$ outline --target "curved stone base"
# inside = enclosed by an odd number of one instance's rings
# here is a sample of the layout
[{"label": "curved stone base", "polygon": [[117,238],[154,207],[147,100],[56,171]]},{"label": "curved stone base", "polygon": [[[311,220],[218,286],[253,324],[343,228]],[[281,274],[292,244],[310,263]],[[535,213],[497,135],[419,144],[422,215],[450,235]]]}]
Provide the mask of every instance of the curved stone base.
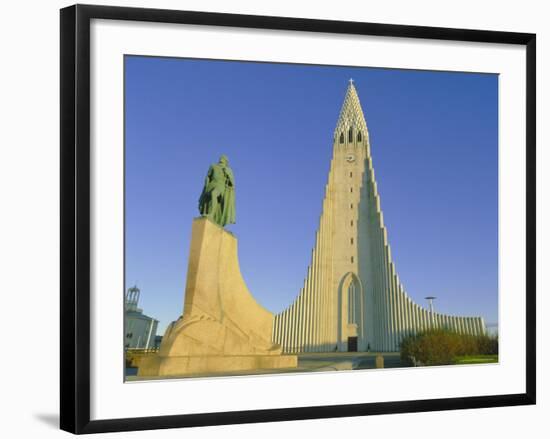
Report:
[{"label": "curved stone base", "polygon": [[164,335],[158,354],[142,359],[138,367],[138,376],[179,376],[193,374],[204,374],[261,369],[293,368],[297,366],[297,357],[292,355],[281,356],[282,348],[270,339],[275,316],[256,302],[243,280],[238,263],[237,240],[233,235],[203,216],[193,221],[183,316],[169,325]]}]

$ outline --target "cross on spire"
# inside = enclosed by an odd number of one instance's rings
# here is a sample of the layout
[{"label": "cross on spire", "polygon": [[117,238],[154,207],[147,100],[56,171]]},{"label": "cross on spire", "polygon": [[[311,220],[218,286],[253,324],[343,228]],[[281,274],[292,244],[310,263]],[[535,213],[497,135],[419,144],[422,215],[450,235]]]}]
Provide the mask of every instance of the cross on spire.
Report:
[{"label": "cross on spire", "polygon": [[354,81],[353,78],[350,78],[349,80],[349,84],[352,85],[353,85]]}]

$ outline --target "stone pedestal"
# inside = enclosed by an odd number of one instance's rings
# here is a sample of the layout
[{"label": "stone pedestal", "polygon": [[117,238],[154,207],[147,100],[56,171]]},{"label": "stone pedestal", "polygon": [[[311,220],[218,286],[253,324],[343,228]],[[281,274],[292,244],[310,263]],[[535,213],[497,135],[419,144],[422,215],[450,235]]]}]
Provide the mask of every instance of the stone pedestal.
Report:
[{"label": "stone pedestal", "polygon": [[260,369],[293,368],[297,366],[297,357],[293,355],[281,355],[283,349],[271,341],[274,315],[258,304],[248,290],[240,272],[237,253],[237,238],[205,217],[193,220],[184,309],[182,317],[168,326],[158,354],[144,359],[140,362],[138,376],[172,376],[215,373]]}]

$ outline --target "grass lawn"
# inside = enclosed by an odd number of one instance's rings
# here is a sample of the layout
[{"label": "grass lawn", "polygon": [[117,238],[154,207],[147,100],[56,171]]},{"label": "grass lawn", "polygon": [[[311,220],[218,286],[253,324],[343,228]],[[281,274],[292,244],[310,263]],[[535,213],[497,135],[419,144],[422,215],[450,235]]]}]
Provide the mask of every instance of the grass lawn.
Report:
[{"label": "grass lawn", "polygon": [[471,364],[490,363],[494,363],[498,362],[498,354],[493,355],[481,355],[461,356],[456,358],[456,364]]}]

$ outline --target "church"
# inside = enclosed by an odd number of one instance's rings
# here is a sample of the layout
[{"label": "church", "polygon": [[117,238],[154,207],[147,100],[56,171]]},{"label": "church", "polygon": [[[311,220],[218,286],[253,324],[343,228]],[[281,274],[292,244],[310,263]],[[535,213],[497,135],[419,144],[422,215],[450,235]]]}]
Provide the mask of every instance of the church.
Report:
[{"label": "church", "polygon": [[456,316],[438,313],[417,304],[409,296],[399,278],[392,258],[375,177],[367,126],[357,92],[352,80],[350,80],[333,137],[333,151],[315,243],[303,286],[293,303],[281,313],[275,315],[272,338],[286,353],[370,351],[387,352],[399,351],[400,340],[409,335],[436,328],[444,328],[463,334],[483,335],[486,330],[482,317]]}]

